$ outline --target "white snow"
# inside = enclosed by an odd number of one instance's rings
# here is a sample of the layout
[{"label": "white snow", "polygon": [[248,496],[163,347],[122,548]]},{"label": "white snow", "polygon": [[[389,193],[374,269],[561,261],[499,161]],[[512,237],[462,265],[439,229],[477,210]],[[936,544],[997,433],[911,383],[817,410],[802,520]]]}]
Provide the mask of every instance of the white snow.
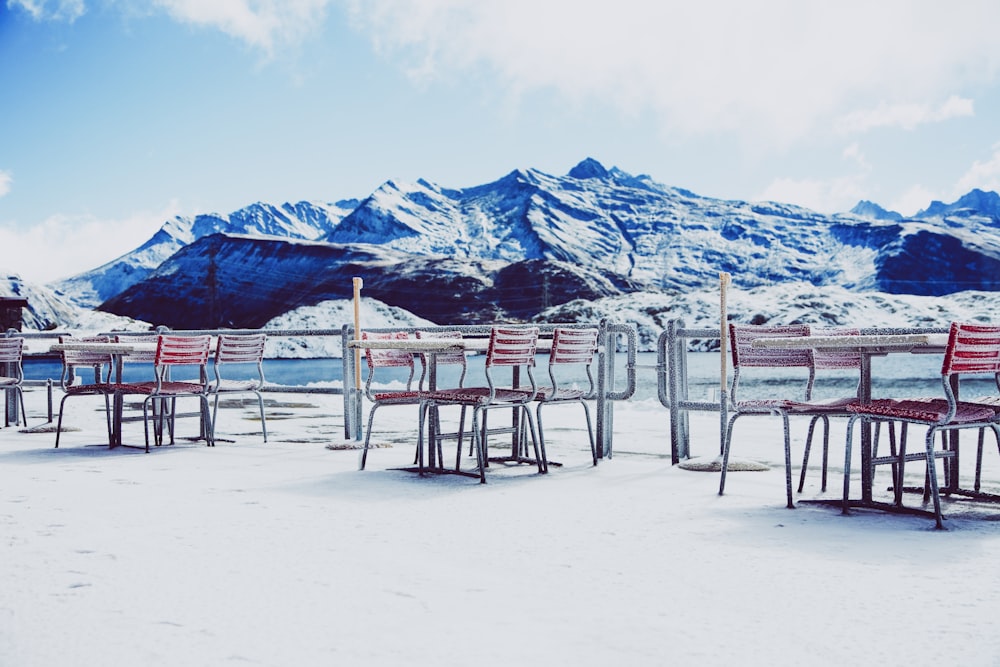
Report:
[{"label": "white snow", "polygon": [[[717,495],[719,474],[684,470],[670,465],[668,412],[654,401],[615,405],[615,456],[592,468],[578,406],[546,409],[549,457],[565,464],[540,477],[532,466],[491,467],[488,485],[458,476],[427,476],[389,469],[412,463],[415,409],[383,408],[376,417],[374,440],[385,446],[369,451],[367,471],[357,470],[359,453],[343,435],[342,396],[268,394],[269,443],[262,443],[253,403],[221,409],[215,449],[185,439],[152,451],[106,448],[100,400],[79,398],[68,401],[62,445],[53,450],[54,433],[0,428],[0,665],[393,665],[930,664],[995,665],[1000,658],[1000,506],[946,502],[948,531],[935,531],[929,517],[863,512],[843,516],[837,508],[802,503],[794,510],[785,509],[780,421],[746,417],[735,436],[733,455],[770,463],[769,471],[731,473],[724,496]],[[718,415],[691,413],[692,454],[711,457],[718,452]],[[27,391],[30,426],[45,422],[45,390]],[[837,440],[831,448],[831,491],[824,497],[836,497],[843,451]],[[804,498],[819,497],[819,452],[814,452]],[[989,484],[1000,487],[1000,457],[988,439]],[[806,421],[793,423],[794,455],[800,461]],[[127,442],[142,441],[140,423],[125,423]],[[178,422],[179,436],[197,429],[191,419]],[[922,466],[910,463],[908,473],[919,483]]]}]

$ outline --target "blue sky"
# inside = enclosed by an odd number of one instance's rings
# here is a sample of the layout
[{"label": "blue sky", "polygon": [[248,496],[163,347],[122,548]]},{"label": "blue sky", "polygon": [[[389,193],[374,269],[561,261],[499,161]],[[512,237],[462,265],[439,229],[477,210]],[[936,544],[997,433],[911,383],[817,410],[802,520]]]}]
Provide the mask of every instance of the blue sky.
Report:
[{"label": "blue sky", "polygon": [[490,182],[519,167],[563,174],[584,157],[711,197],[791,202],[825,212],[846,211],[863,198],[910,215],[936,199],[950,202],[974,187],[1000,191],[1000,5],[992,0],[949,2],[906,0],[652,2],[641,0],[0,0],[0,269],[40,283],[91,269],[138,246],[172,215],[233,211],[251,203],[362,198],[385,181],[426,179],[453,188]]}]

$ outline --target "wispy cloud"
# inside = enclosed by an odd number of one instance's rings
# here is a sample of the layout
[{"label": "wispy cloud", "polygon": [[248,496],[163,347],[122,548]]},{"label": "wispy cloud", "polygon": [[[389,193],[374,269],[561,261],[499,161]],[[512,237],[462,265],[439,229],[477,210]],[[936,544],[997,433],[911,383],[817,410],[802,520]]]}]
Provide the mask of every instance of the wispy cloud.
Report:
[{"label": "wispy cloud", "polygon": [[[918,122],[971,113],[971,101],[957,96],[964,85],[992,78],[1000,67],[995,46],[995,26],[1000,19],[1000,4],[985,0],[964,0],[957,5],[901,0],[804,3],[791,0],[722,0],[710,3],[580,0],[571,4],[549,0],[345,0],[353,21],[383,54],[394,59],[417,80],[427,82],[465,75],[481,80],[483,70],[493,73],[484,80],[512,98],[533,90],[554,90],[570,103],[616,105],[626,114],[655,112],[666,132],[733,133],[747,140],[781,144],[828,127],[853,109],[875,106],[879,99],[912,100],[910,120],[897,107],[884,110],[877,122]],[[945,104],[926,110],[927,100],[940,100],[956,94]]]},{"label": "wispy cloud", "polygon": [[99,219],[89,215],[69,215],[57,214],[29,227],[0,226],[0,247],[12,250],[4,256],[3,268],[39,282],[48,282],[90,270],[134,249],[149,239],[165,221],[179,214],[177,202],[172,202],[161,211],[141,211],[122,219]]},{"label": "wispy cloud", "polygon": [[294,43],[317,28],[321,24],[330,0],[154,0],[156,6],[164,10],[176,20],[208,28],[215,28],[270,55],[280,46]]},{"label": "wispy cloud", "polygon": [[10,192],[13,180],[12,174],[4,170],[0,170],[0,197],[4,196]]},{"label": "wispy cloud", "polygon": [[925,104],[890,104],[883,102],[872,109],[852,112],[840,118],[836,124],[839,131],[846,134],[865,132],[871,129],[881,127],[896,127],[906,130],[912,130],[920,125],[944,121],[959,117],[974,116],[974,100],[953,95],[944,102],[936,106]]},{"label": "wispy cloud", "polygon": [[992,146],[992,155],[984,161],[975,161],[971,167],[960,178],[956,184],[955,191],[957,195],[964,194],[975,188],[1000,192],[1000,142]]},{"label": "wispy cloud", "polygon": [[11,9],[19,9],[25,11],[38,21],[47,20],[73,22],[85,13],[85,5],[84,0],[7,0],[7,6]]}]

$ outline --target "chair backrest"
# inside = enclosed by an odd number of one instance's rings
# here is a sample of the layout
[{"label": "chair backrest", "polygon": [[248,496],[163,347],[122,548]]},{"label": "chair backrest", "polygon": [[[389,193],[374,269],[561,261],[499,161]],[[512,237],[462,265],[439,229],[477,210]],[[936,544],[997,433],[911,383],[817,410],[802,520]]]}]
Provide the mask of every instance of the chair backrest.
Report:
[{"label": "chair backrest", "polygon": [[495,366],[526,366],[530,368],[534,365],[539,329],[535,327],[494,327],[491,331],[491,335],[487,352],[485,364],[487,368]]},{"label": "chair backrest", "polygon": [[520,383],[522,378],[518,377],[518,388],[526,391],[524,402],[532,401],[537,390],[537,384],[532,371],[534,365],[539,331],[537,327],[494,327],[491,332],[485,363],[485,372],[490,390],[489,402],[493,402],[496,389],[492,370],[497,367],[506,367],[519,372],[521,368],[525,369],[529,383],[528,387]]},{"label": "chair backrest", "polygon": [[[124,343],[151,343],[158,344],[159,338],[159,334],[138,334],[134,335],[115,335],[115,342]],[[156,356],[156,350],[148,351],[136,351],[129,354],[124,357],[124,363],[154,363]]]},{"label": "chair backrest", "polygon": [[584,367],[590,386],[587,396],[593,395],[595,386],[591,368],[597,350],[598,330],[592,328],[584,329],[562,328],[555,328],[553,332],[552,345],[549,356],[548,370],[553,390],[557,390],[556,366],[565,365],[578,365]]},{"label": "chair backrest", "polygon": [[[95,382],[110,382],[113,366],[113,358],[111,353],[94,350],[63,350],[61,354],[62,364],[62,374],[60,382],[63,388],[73,385],[75,381],[75,368],[86,367],[94,369]],[[62,334],[58,339],[60,343],[74,342],[87,343],[107,343],[111,342],[110,336],[92,336],[76,337]]]},{"label": "chair backrest", "polygon": [[[368,368],[368,374],[365,391],[371,397],[371,384],[375,373],[375,369],[388,367],[407,368],[409,372],[406,384],[406,391],[410,390],[415,369],[413,355],[410,351],[395,349],[383,349],[365,348],[365,355]],[[388,332],[384,333],[362,332],[362,340],[406,340],[410,336],[405,332]]]},{"label": "chair backrest", "polygon": [[186,336],[182,335],[160,335],[158,341],[154,359],[154,366],[157,382],[161,383],[169,379],[169,368],[179,366],[198,366],[200,373],[200,382],[207,387],[207,366],[211,344],[211,336],[207,335]]},{"label": "chair backrest", "polygon": [[263,367],[263,361],[267,334],[261,333],[259,334],[218,334],[213,363],[213,368],[217,384],[221,384],[222,379],[220,367],[226,364],[256,364],[259,386],[263,386],[265,381]]},{"label": "chair backrest", "polygon": [[0,374],[7,372],[13,373],[14,379],[18,382],[23,381],[23,373],[22,364],[24,339],[20,337],[0,337],[0,364],[6,364],[10,366],[10,370],[6,371],[0,366]]},{"label": "chair backrest", "polygon": [[[440,352],[435,355],[435,362],[437,366],[446,365],[457,365],[461,368],[459,380],[457,384],[458,388],[463,388],[467,370],[467,360],[465,351],[456,351],[454,352]],[[449,330],[435,331],[425,331],[417,330],[416,339],[441,339],[462,341],[463,337],[462,332]],[[429,368],[428,354],[420,354],[422,366],[418,387],[422,390]]]},{"label": "chair backrest", "polygon": [[[817,348],[812,351],[814,369],[861,369],[861,354],[859,350],[836,350]],[[817,336],[855,336],[860,335],[860,330],[855,328],[810,327],[810,335]]]},{"label": "chair backrest", "polygon": [[808,377],[804,394],[804,400],[811,400],[814,376],[812,349],[806,348],[785,349],[777,348],[758,348],[753,346],[753,341],[762,338],[767,338],[809,336],[810,331],[808,325],[779,325],[775,326],[755,325],[741,325],[730,323],[729,328],[732,360],[734,371],[731,388],[731,399],[736,402],[741,368],[746,367],[771,368],[788,368],[803,367],[808,369]]},{"label": "chair backrest", "polygon": [[992,374],[996,376],[1000,371],[1000,326],[952,322],[950,327],[949,340],[942,366],[942,377],[957,374]]}]

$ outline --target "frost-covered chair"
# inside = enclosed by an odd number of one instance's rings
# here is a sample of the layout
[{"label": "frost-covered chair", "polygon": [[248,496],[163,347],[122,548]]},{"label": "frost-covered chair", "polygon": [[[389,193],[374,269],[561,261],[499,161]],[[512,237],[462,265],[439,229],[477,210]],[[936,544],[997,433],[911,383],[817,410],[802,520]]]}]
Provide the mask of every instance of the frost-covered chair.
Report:
[{"label": "frost-covered chair", "polygon": [[[553,332],[552,346],[549,354],[548,371],[551,385],[539,387],[535,396],[537,423],[539,438],[544,449],[544,430],[542,418],[542,408],[546,405],[573,403],[578,403],[583,407],[593,464],[598,464],[596,445],[588,403],[596,394],[595,383],[591,369],[597,349],[598,329],[590,329],[556,328]],[[575,366],[583,369],[589,384],[586,390],[569,386],[565,379],[560,383],[559,377],[564,369]]]},{"label": "frost-covered chair", "polygon": [[[20,406],[20,418],[27,427],[27,422],[23,392],[23,382],[24,378],[22,365],[24,342],[24,338],[16,337],[0,337],[0,389],[4,390],[5,397],[9,396],[10,392],[14,392],[15,398],[19,400]],[[10,416],[5,416],[5,422],[9,424]]]},{"label": "frost-covered chair", "polygon": [[[807,325],[762,326],[758,325],[739,325],[730,323],[729,336],[734,372],[730,393],[732,415],[727,425],[722,458],[719,493],[723,495],[734,428],[737,419],[746,416],[779,416],[783,424],[787,507],[794,508],[791,478],[791,454],[789,414],[811,414],[822,408],[811,402],[815,374],[811,350],[807,348],[784,349],[778,348],[755,348],[752,343],[758,338],[808,336],[810,332]],[[739,396],[740,378],[746,368],[802,368],[807,375],[799,398],[787,398],[743,399]]]},{"label": "frost-covered chair", "polygon": [[[547,472],[544,449],[537,434],[534,418],[529,406],[536,396],[537,385],[532,370],[534,366],[538,335],[538,327],[497,327],[492,328],[484,365],[487,385],[481,386],[427,391],[421,400],[418,442],[418,457],[421,469],[423,465],[424,428],[428,410],[447,405],[472,407],[472,435],[477,456],[478,474],[481,484],[486,482],[485,471],[488,464],[486,429],[479,426],[487,411],[498,408],[517,409],[528,425],[534,448],[535,458],[539,473]],[[511,371],[512,386],[507,388],[497,387],[494,375],[501,367]],[[520,378],[522,371],[528,380],[528,386],[513,386],[513,378],[515,371]]]},{"label": "frost-covered chair", "polygon": [[[165,423],[170,432],[170,443],[175,442],[173,425],[176,414],[176,399],[184,397],[198,399],[200,404],[201,428],[200,436],[205,438],[208,446],[214,446],[213,430],[208,396],[209,382],[207,368],[211,345],[211,335],[159,335],[153,358],[153,381],[122,383],[116,386],[117,400],[122,400],[125,395],[139,395],[143,397],[142,409],[145,432],[145,449],[148,454],[150,445],[149,428],[152,413],[154,425],[154,439],[157,446],[163,444],[163,430]],[[173,370],[182,367],[193,367],[197,374],[197,379],[179,380],[172,378]],[[145,356],[144,352],[133,356]]]},{"label": "frost-covered chair", "polygon": [[[418,390],[423,391],[426,385],[429,390],[431,383],[430,373],[433,365],[435,371],[434,388],[440,388],[437,369],[442,366],[457,366],[459,370],[459,377],[455,388],[462,388],[467,374],[467,358],[464,350],[449,352],[438,352],[432,355],[426,352],[420,353],[421,365],[421,374],[418,384]],[[453,438],[457,440],[457,460],[456,467],[460,466],[460,460],[465,432],[467,406],[461,406],[458,427],[454,433],[444,433],[441,429],[440,418],[435,425],[436,443],[439,461],[442,455],[442,449],[441,444],[443,440]],[[448,330],[431,331],[425,330],[419,330],[415,333],[417,339],[423,340],[432,339],[461,341],[464,337],[460,331]],[[419,450],[415,454],[414,464],[418,463]]]},{"label": "frost-covered chair", "polygon": [[[217,339],[213,361],[214,381],[209,388],[209,394],[213,397],[212,426],[216,427],[219,402],[221,394],[253,394],[257,400],[261,422],[263,441],[267,443],[267,431],[264,405],[261,390],[265,382],[263,359],[267,334],[220,334]],[[254,367],[254,376],[240,379],[223,378],[223,367],[250,366]]]},{"label": "frost-covered chair", "polygon": [[[359,469],[364,470],[367,457],[375,414],[379,408],[387,406],[419,406],[423,393],[419,390],[414,390],[412,386],[415,373],[415,365],[412,351],[397,349],[378,349],[368,347],[365,351],[368,373],[365,385],[365,396],[372,404],[369,414]],[[407,372],[404,390],[376,390],[373,385],[378,369],[393,368],[402,369]],[[410,337],[406,332],[384,333],[362,332],[361,336],[362,340],[405,340]]]},{"label": "frost-covered chair", "polygon": [[856,420],[887,420],[927,427],[924,452],[906,454],[906,438],[901,436],[898,453],[888,456],[871,458],[871,471],[861,471],[870,480],[877,465],[892,465],[896,471],[893,487],[895,506],[901,506],[905,462],[923,460],[926,464],[926,495],[932,500],[937,528],[943,528],[936,461],[943,458],[947,467],[954,464],[957,477],[958,449],[935,449],[934,442],[938,433],[971,429],[992,429],[1000,449],[1000,424],[995,406],[958,400],[957,388],[963,377],[989,375],[1000,385],[1000,326],[960,323],[951,323],[948,342],[941,370],[943,398],[877,399],[867,404],[855,403],[848,407],[854,414],[849,424],[845,460],[843,501],[844,511],[848,511],[851,473],[852,426]]},{"label": "frost-covered chair", "polygon": [[[91,350],[64,350],[60,353],[62,364],[60,384],[64,394],[60,402],[56,432],[55,447],[59,448],[65,405],[68,398],[82,396],[103,396],[104,400],[109,442],[112,443],[113,433],[112,410],[111,402],[117,388],[111,379],[114,369],[114,361],[110,352]],[[59,343],[75,342],[84,343],[109,343],[112,339],[108,336],[93,336],[83,337],[59,336]],[[78,373],[81,368],[91,370],[92,379],[83,382]]]}]

